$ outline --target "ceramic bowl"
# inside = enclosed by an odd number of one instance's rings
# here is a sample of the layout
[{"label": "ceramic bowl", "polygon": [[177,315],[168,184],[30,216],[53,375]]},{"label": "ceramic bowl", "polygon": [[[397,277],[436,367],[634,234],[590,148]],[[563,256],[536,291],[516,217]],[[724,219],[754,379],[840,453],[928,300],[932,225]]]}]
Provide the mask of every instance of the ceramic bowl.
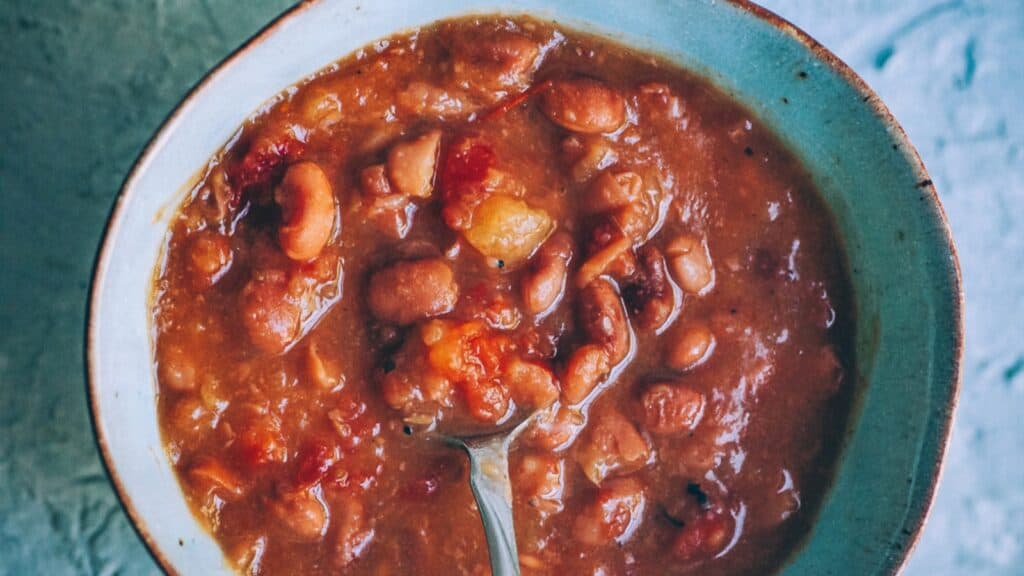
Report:
[{"label": "ceramic bowl", "polygon": [[744,1],[686,0],[623,3],[612,0],[375,0],[322,0],[301,4],[277,19],[217,67],[185,98],[145,149],[126,180],[106,230],[92,285],[87,352],[91,405],[97,439],[113,483],[136,528],[160,565],[169,573],[210,574],[230,572],[217,545],[190,513],[162,445],[157,420],[150,300],[152,278],[174,209],[182,200],[190,178],[253,111],[284,88],[377,38],[446,17],[473,12],[526,12],[573,27],[594,31],[666,56],[703,75],[745,105],[781,137],[807,167],[833,212],[850,260],[857,310],[856,369],[863,392],[852,417],[833,486],[826,496],[811,534],[782,569],[782,574],[886,574],[898,572],[916,541],[936,489],[958,390],[962,335],[962,292],[953,242],[933,186],[912,144],[877,96],[841,61],[800,30],[767,11]]}]

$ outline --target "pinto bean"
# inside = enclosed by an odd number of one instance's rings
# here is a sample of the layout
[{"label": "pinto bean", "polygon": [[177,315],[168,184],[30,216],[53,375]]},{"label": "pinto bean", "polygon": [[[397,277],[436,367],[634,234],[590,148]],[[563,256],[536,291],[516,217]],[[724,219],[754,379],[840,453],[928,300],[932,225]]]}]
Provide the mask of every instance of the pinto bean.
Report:
[{"label": "pinto bean", "polygon": [[613,173],[605,171],[601,173],[594,181],[588,191],[585,209],[594,213],[606,212],[627,206],[641,201],[641,196],[643,189],[643,181],[640,175],[631,171]]},{"label": "pinto bean", "polygon": [[342,120],[344,116],[342,112],[342,103],[337,93],[326,86],[310,86],[298,104],[297,109],[302,121],[303,125],[316,128],[328,128]]},{"label": "pinto bean", "polygon": [[187,268],[194,287],[200,290],[206,289],[217,283],[228,271],[232,262],[232,251],[230,241],[227,237],[211,230],[204,230],[195,234],[189,246]]},{"label": "pinto bean", "polygon": [[584,508],[576,518],[573,528],[574,539],[584,544],[594,546],[607,546],[613,544],[624,544],[631,536],[642,520],[646,500],[642,483],[635,478],[621,478],[610,482],[600,490],[595,499]]},{"label": "pinto bean", "polygon": [[615,131],[624,124],[626,117],[626,102],[622,95],[601,82],[590,78],[579,77],[572,79],[555,81],[543,95],[541,102],[541,109],[552,122],[568,130],[586,134],[609,133]]},{"label": "pinto bean", "polygon": [[158,375],[161,386],[176,391],[188,391],[196,389],[198,381],[198,371],[194,360],[180,345],[162,346],[158,359]]},{"label": "pinto bean", "polygon": [[704,395],[689,386],[663,383],[651,386],[642,394],[641,403],[642,424],[646,430],[653,434],[668,435],[691,431],[696,428],[703,416],[705,405]]},{"label": "pinto bean", "polygon": [[289,295],[289,281],[286,273],[276,270],[258,271],[242,290],[240,304],[243,323],[253,344],[264,351],[275,354],[284,351],[299,336],[301,325],[301,309]]},{"label": "pinto bean", "polygon": [[216,490],[220,496],[229,499],[234,499],[243,495],[248,485],[243,483],[236,473],[227,467],[221,461],[211,458],[202,458],[198,463],[190,468],[188,473],[191,481],[203,487]]},{"label": "pinto bean", "polygon": [[617,223],[623,234],[636,245],[644,243],[654,224],[654,214],[643,202],[637,202],[624,205],[614,211],[611,217]]},{"label": "pinto bean", "polygon": [[173,407],[169,415],[169,420],[171,427],[176,433],[185,435],[187,437],[193,437],[213,427],[214,416],[210,410],[206,409],[201,400],[195,396],[189,395],[180,398],[174,402]]},{"label": "pinto bean", "polygon": [[405,237],[411,227],[416,208],[411,202],[409,196],[396,192],[388,178],[386,165],[376,164],[364,168],[360,175],[360,182],[363,194],[363,209],[367,220],[380,232],[394,239],[401,239]]},{"label": "pinto bean", "polygon": [[455,389],[449,379],[432,372],[423,373],[407,369],[399,369],[384,375],[380,385],[382,397],[390,407],[403,413],[407,419],[424,419],[429,422],[440,406],[447,407],[454,406]]},{"label": "pinto bean", "polygon": [[484,380],[470,380],[462,383],[461,390],[468,412],[479,421],[489,423],[496,423],[509,413],[509,402],[511,394],[509,389],[497,382]]},{"label": "pinto bean", "polygon": [[703,295],[707,293],[714,287],[715,275],[711,258],[706,242],[691,236],[678,236],[667,245],[665,250],[675,279],[686,292],[697,295]]},{"label": "pinto bean", "polygon": [[481,30],[476,33],[460,33],[453,40],[452,46],[454,75],[471,90],[484,94],[493,98],[499,96],[496,92],[511,89],[523,89],[529,84],[540,57],[540,47],[537,42],[517,32],[506,30]]},{"label": "pinto bean", "polygon": [[344,385],[345,379],[336,361],[322,351],[318,345],[314,342],[307,347],[306,366],[309,378],[319,389],[332,391]]},{"label": "pinto bean", "polygon": [[589,433],[576,451],[576,460],[580,465],[585,475],[596,485],[600,485],[609,475],[629,473],[637,470],[646,465],[650,457],[651,449],[647,441],[624,415],[613,409],[598,415],[588,428]]},{"label": "pinto bean", "polygon": [[613,367],[624,359],[630,351],[631,341],[631,330],[620,297],[611,283],[605,280],[598,280],[589,284],[580,295],[579,319],[590,342],[600,345],[608,352],[609,361]]},{"label": "pinto bean", "polygon": [[584,137],[574,134],[567,137],[561,145],[563,159],[570,165],[570,175],[575,182],[585,182],[604,169],[615,164],[618,160],[618,155],[610,143],[604,138],[598,135]]},{"label": "pinto bean", "polygon": [[676,306],[675,293],[669,282],[664,259],[660,251],[649,243],[641,248],[638,255],[638,272],[630,282],[623,287],[622,294],[628,310],[634,317],[639,330],[658,331],[668,323]]},{"label": "pinto bean", "polygon": [[600,382],[609,374],[611,367],[608,353],[603,347],[593,344],[588,344],[582,346],[573,352],[567,363],[562,377],[564,398],[570,404],[577,404],[583,401]]},{"label": "pinto bean", "polygon": [[245,428],[241,430],[231,448],[237,453],[238,461],[250,472],[270,464],[281,463],[287,460],[288,450],[285,439],[281,433],[279,423],[272,418],[261,418],[248,423]]},{"label": "pinto bean", "polygon": [[537,409],[548,407],[558,399],[559,389],[552,372],[546,367],[540,363],[516,358],[509,362],[504,371],[502,378],[504,383],[509,387],[513,399],[517,405]]},{"label": "pinto bean", "polygon": [[716,343],[714,335],[706,324],[698,323],[686,327],[679,333],[676,339],[668,344],[665,361],[670,368],[679,371],[685,371],[690,370],[700,365],[710,357],[714,349]]},{"label": "pinto bean", "polygon": [[527,454],[521,460],[515,474],[515,487],[517,492],[531,508],[535,509],[543,517],[562,511],[564,507],[563,497],[565,469],[564,460],[552,454]]},{"label": "pinto bean", "polygon": [[273,515],[281,522],[281,526],[286,530],[288,535],[297,540],[318,540],[325,535],[329,521],[329,512],[318,493],[308,489],[285,492],[270,502],[269,507]]},{"label": "pinto bean", "polygon": [[400,111],[412,116],[427,116],[442,120],[458,117],[474,108],[464,103],[462,95],[450,92],[443,88],[420,81],[413,81],[397,95],[396,101]]},{"label": "pinto bean", "polygon": [[570,447],[583,429],[586,422],[585,418],[581,412],[563,405],[551,408],[540,415],[523,435],[523,442],[532,447],[549,452],[556,452]]},{"label": "pinto bean", "polygon": [[619,235],[614,238],[607,244],[596,251],[581,265],[576,274],[575,283],[577,288],[584,288],[592,283],[602,275],[613,270],[616,264],[620,262],[622,258],[631,255],[630,251],[632,244],[631,240],[619,231]]},{"label": "pinto bean", "polygon": [[350,498],[343,501],[337,506],[338,516],[337,526],[331,538],[333,545],[333,557],[334,565],[339,568],[347,566],[360,557],[369,546],[374,538],[375,531],[371,526],[362,503],[357,500]]},{"label": "pinto bean", "polygon": [[408,196],[423,198],[429,197],[433,191],[434,178],[440,150],[441,134],[440,130],[433,130],[413,140],[396,144],[390,150],[387,161],[387,174],[391,183],[398,193]]},{"label": "pinto bean", "polygon": [[458,298],[459,289],[451,269],[442,259],[422,259],[424,260],[401,261],[375,272],[370,278],[368,292],[368,304],[373,315],[379,319],[401,325],[411,324],[419,320],[445,314],[453,308]]},{"label": "pinto bean", "polygon": [[521,285],[524,308],[528,314],[543,315],[554,307],[564,292],[569,264],[573,255],[572,237],[565,233],[557,233],[541,246],[534,257],[531,269],[524,274]]},{"label": "pinto bean", "polygon": [[300,162],[289,167],[274,198],[282,210],[282,224],[278,231],[278,240],[282,249],[289,258],[299,261],[306,261],[314,259],[329,241],[334,227],[336,208],[332,187],[326,175],[320,167],[311,162]]}]

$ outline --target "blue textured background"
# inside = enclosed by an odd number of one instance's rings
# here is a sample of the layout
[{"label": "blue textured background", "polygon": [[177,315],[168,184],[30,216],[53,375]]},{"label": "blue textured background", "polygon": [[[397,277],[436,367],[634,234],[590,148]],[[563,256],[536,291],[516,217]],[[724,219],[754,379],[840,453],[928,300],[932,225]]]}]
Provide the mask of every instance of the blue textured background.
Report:
[{"label": "blue textured background", "polygon": [[[279,0],[248,0],[244,5],[230,0],[30,0],[0,3],[0,285],[0,574],[146,574],[158,571],[130,527],[104,475],[89,428],[81,353],[86,295],[92,263],[107,214],[123,176],[163,117],[203,73],[288,4]],[[1019,0],[764,0],[764,4],[808,31],[852,65],[887,102],[923,156],[946,207],[960,251],[967,297],[967,339],[963,390],[945,475],[934,511],[907,574],[1024,574],[1024,425],[1024,152],[1024,2]]]}]

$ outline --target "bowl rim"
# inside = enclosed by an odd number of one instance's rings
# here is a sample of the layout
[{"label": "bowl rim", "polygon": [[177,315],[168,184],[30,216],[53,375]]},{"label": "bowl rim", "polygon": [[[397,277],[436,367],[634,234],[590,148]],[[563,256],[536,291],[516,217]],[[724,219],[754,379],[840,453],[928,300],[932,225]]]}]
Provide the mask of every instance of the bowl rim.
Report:
[{"label": "bowl rim", "polygon": [[[862,100],[891,132],[891,136],[905,153],[905,159],[917,177],[917,187],[938,219],[950,258],[951,265],[948,270],[951,301],[956,333],[952,351],[949,389],[944,417],[940,424],[938,447],[931,467],[934,471],[924,498],[913,504],[908,512],[908,528],[901,533],[904,542],[898,557],[887,565],[889,575],[901,573],[919,541],[925,523],[934,505],[936,493],[942,478],[961,387],[965,316],[962,277],[958,254],[947,216],[933,183],[918,152],[892,113],[873,89],[845,62],[809,34],[776,13],[749,0],[724,0],[729,4],[770,25],[802,45],[817,59],[825,64],[862,96]],[[107,433],[100,418],[98,360],[95,356],[96,322],[105,277],[109,264],[112,240],[123,222],[123,208],[134,191],[139,175],[148,167],[153,153],[169,136],[196,96],[247,52],[277,32],[281,26],[315,5],[329,0],[302,0],[275,17],[205,73],[188,91],[165,118],[139,154],[121,185],[105,223],[90,279],[86,309],[84,360],[86,371],[89,418],[104,469],[133,528],[151,556],[166,574],[179,574],[149,530],[145,519],[139,514],[126,490],[108,446]]]}]

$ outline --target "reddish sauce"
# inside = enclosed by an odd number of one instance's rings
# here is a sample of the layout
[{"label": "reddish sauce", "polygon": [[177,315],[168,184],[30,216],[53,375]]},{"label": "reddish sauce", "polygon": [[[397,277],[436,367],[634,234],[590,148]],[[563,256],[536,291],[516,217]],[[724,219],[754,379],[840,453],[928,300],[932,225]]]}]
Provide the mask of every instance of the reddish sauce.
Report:
[{"label": "reddish sauce", "polygon": [[255,574],[487,574],[487,553],[462,454],[427,441],[422,431],[433,426],[494,427],[529,409],[546,411],[513,448],[511,466],[520,559],[526,574],[759,574],[775,569],[806,533],[828,482],[854,391],[850,375],[853,316],[843,254],[829,214],[800,163],[751,114],[704,81],[655,57],[532,19],[449,20],[363,49],[286,93],[243,127],[237,140],[210,161],[207,173],[177,214],[157,276],[155,306],[160,428],[188,501],[240,571]]}]

